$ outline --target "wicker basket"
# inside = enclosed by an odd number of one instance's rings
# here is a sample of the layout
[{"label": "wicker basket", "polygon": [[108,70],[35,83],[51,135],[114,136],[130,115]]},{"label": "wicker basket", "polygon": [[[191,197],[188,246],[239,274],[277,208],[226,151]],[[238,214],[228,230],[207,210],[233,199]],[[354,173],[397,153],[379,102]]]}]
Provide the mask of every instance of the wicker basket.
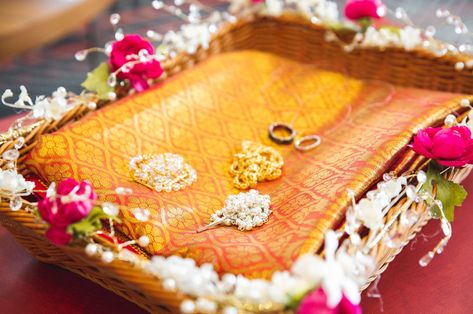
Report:
[{"label": "wicker basket", "polygon": [[[345,52],[338,44],[328,42],[324,39],[325,29],[295,16],[287,16],[276,18],[255,16],[227,26],[215,36],[207,50],[201,49],[194,55],[181,54],[164,65],[167,77],[191,67],[196,63],[213,55],[224,52],[250,48],[270,52],[302,62],[307,63],[317,60],[336,66],[341,62],[345,64],[348,73],[355,78],[381,80],[397,85],[444,91],[466,93],[473,90],[473,77],[469,71],[456,71],[454,65],[462,57],[445,56],[440,58],[422,50],[407,52],[403,49],[389,48],[382,51],[378,49],[357,49],[350,53]],[[55,264],[79,274],[124,297],[151,312],[177,312],[184,295],[169,292],[164,290],[159,280],[128,263],[118,260],[105,264],[99,259],[86,256],[83,247],[58,247],[50,244],[44,236],[46,226],[38,221],[33,215],[22,211],[11,212],[7,201],[2,200],[0,207],[0,221],[30,253],[41,261]],[[89,110],[85,107],[78,107],[66,114],[61,120],[52,122],[42,121],[16,131],[0,135],[0,154],[12,147],[20,135],[26,138],[26,143],[22,149],[18,167],[23,173],[28,173],[22,162],[42,134],[50,133],[67,124],[82,117]],[[371,254],[376,257],[377,266],[369,281],[374,280],[387,266],[400,251],[404,245],[408,243],[429,219],[428,211],[424,204],[414,204],[420,216],[419,222],[403,233],[401,248],[389,248],[381,242],[371,250]],[[468,174],[471,168],[464,168],[452,173],[451,179],[460,183]],[[389,212],[386,219],[396,216],[399,212],[399,204]],[[419,167],[423,160],[420,159],[408,167]],[[341,36],[351,37],[351,33],[345,33]],[[397,229],[397,220],[391,227]]]}]

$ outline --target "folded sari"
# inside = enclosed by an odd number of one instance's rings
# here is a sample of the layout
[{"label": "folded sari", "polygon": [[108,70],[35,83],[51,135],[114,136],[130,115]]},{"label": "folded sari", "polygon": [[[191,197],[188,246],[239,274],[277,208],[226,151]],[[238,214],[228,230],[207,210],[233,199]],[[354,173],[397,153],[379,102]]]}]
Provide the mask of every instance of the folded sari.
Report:
[{"label": "folded sari", "polygon": [[[324,71],[321,66],[305,65],[264,52],[243,51],[216,56],[142,93],[127,97],[49,135],[43,135],[25,163],[47,183],[71,177],[80,180],[89,180],[98,191],[103,201],[112,201],[127,207],[119,213],[123,223],[117,228],[132,239],[146,234],[151,240],[145,250],[151,254],[190,256],[199,263],[210,262],[219,270],[267,278],[273,271],[287,269],[300,254],[320,250],[325,231],[341,222],[349,202],[346,189],[352,189],[358,197],[379,180],[382,174],[413,161],[407,145],[418,129],[440,123],[447,114],[460,110],[459,100],[463,95],[393,86],[379,82],[361,81],[339,72]],[[258,184],[256,188],[262,193],[270,195],[273,213],[266,224],[251,231],[240,231],[233,227],[217,227],[198,234],[196,230],[210,222],[210,215],[222,207],[228,195],[237,193],[228,171],[234,155],[246,139],[276,148],[284,158],[283,174],[279,179]],[[160,154],[167,152],[179,154],[197,171],[197,182],[179,192],[159,193],[132,181],[128,169],[129,158],[142,154]],[[269,140],[267,130],[270,124],[279,121],[292,124],[299,135],[320,134],[323,143],[314,150],[302,153],[292,146],[278,146]],[[132,215],[132,208],[150,208],[152,218],[144,223]],[[129,187],[135,192],[130,195],[117,195],[112,191],[118,187]]]}]

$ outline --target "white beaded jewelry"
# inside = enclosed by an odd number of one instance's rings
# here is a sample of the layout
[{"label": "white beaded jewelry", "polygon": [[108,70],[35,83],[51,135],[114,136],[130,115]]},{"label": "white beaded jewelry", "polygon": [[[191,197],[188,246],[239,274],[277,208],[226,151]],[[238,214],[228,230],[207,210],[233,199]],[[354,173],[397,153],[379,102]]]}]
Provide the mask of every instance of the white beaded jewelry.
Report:
[{"label": "white beaded jewelry", "polygon": [[184,163],[184,159],[180,155],[169,153],[157,155],[139,155],[130,159],[129,166],[130,173],[134,180],[158,192],[165,191],[165,192],[178,191],[192,184],[197,178],[196,172],[189,164]]},{"label": "white beaded jewelry", "polygon": [[225,206],[211,215],[211,223],[197,230],[197,232],[202,232],[214,226],[221,225],[228,226],[233,225],[237,226],[240,231],[247,231],[251,230],[255,227],[260,226],[267,222],[269,216],[272,212],[270,209],[270,195],[260,195],[257,190],[252,189],[248,192],[242,192],[238,194],[228,196],[225,202]]}]

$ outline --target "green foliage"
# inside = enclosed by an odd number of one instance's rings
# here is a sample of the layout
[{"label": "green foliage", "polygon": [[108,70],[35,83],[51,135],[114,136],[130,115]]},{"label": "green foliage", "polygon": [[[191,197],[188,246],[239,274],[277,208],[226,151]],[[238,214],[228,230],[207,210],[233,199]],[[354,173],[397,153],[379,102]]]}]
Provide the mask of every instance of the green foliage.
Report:
[{"label": "green foliage", "polygon": [[399,36],[400,34],[400,28],[396,26],[388,25],[384,25],[378,28],[380,29],[384,29],[389,31],[390,32]]},{"label": "green foliage", "polygon": [[372,19],[368,17],[358,18],[357,22],[360,26],[362,30],[362,32],[365,32],[372,24]]},{"label": "green foliage", "polygon": [[113,87],[110,86],[107,82],[110,72],[109,66],[106,62],[102,62],[99,66],[92,71],[87,74],[87,79],[80,85],[89,91],[95,92],[100,99],[105,100],[109,99],[109,93],[114,91]]},{"label": "green foliage", "polygon": [[300,289],[289,296],[289,300],[286,304],[286,308],[289,309],[296,310],[299,306],[302,300],[311,292],[312,292],[312,289],[308,287],[300,287]]},{"label": "green foliage", "polygon": [[[427,180],[421,189],[425,192],[431,194],[435,185],[437,189],[435,198],[442,203],[445,216],[449,221],[453,221],[454,217],[454,210],[455,206],[460,206],[463,202],[467,195],[466,190],[462,186],[451,181],[446,180],[441,174],[441,167],[433,162],[430,162],[427,174]],[[437,218],[442,217],[439,207],[432,202],[430,202],[432,215]]]},{"label": "green foliage", "polygon": [[68,226],[68,233],[72,235],[75,239],[83,237],[89,235],[94,232],[102,228],[101,219],[116,219],[116,217],[111,216],[104,213],[101,207],[94,207],[84,219]]},{"label": "green foliage", "polygon": [[338,32],[353,31],[357,30],[351,26],[345,24],[340,22],[331,22],[326,26],[329,28],[333,31]]}]

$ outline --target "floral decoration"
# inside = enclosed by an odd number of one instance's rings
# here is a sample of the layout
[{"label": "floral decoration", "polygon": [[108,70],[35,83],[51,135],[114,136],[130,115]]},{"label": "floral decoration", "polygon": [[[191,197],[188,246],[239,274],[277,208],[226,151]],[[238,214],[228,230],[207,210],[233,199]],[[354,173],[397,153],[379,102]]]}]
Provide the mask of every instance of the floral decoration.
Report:
[{"label": "floral decoration", "polygon": [[74,104],[68,101],[67,96],[67,92],[65,88],[59,87],[56,91],[52,93],[52,97],[39,96],[33,101],[29,95],[25,86],[20,86],[20,93],[16,102],[14,103],[6,102],[7,98],[13,97],[13,92],[9,89],[5,90],[1,98],[3,104],[10,107],[18,109],[28,110],[32,110],[32,118],[50,120],[59,120],[63,115],[74,107]]},{"label": "floral decoration", "polygon": [[25,196],[31,194],[35,185],[33,182],[28,181],[21,175],[15,170],[11,169],[7,170],[0,169],[0,191],[3,191],[2,196],[6,195],[11,196]]},{"label": "floral decoration", "polygon": [[162,75],[163,70],[159,61],[153,58],[146,57],[154,55],[154,49],[151,43],[140,36],[135,34],[131,35],[126,35],[120,40],[113,43],[111,49],[109,62],[111,67],[112,72],[118,71],[117,78],[121,79],[125,79],[129,81],[135,90],[139,92],[144,90],[149,87],[147,80],[150,79],[157,79]]},{"label": "floral decoration", "polygon": [[57,189],[54,183],[50,185],[44,198],[37,203],[39,216],[50,225],[45,235],[51,242],[57,245],[66,245],[74,238],[80,238],[89,235],[102,227],[100,220],[111,217],[98,207],[94,208],[97,196],[92,186],[87,181],[78,182],[73,179],[66,179],[58,184]]},{"label": "floral decoration", "polygon": [[413,140],[412,147],[415,152],[428,158],[434,159],[441,165],[449,167],[461,167],[473,163],[473,141],[470,129],[466,126],[454,126],[447,128],[443,128],[439,127],[435,128],[427,128],[419,131]]},{"label": "floral decoration", "polygon": [[384,16],[386,12],[386,7],[381,0],[348,0],[345,5],[344,12],[345,16],[352,20],[357,20],[363,18],[372,18],[376,19],[380,18]]},{"label": "floral decoration", "polygon": [[129,35],[125,35],[115,36],[121,38],[109,45],[109,62],[101,64],[87,75],[87,79],[81,85],[89,91],[95,92],[100,99],[113,100],[117,97],[114,91],[118,82],[122,85],[127,81],[137,93],[149,88],[149,80],[154,80],[160,78],[164,71],[159,60],[159,56],[155,55],[154,48],[150,41],[146,40],[139,35],[135,34]]},{"label": "floral decoration", "polygon": [[339,303],[334,307],[329,307],[327,303],[327,297],[325,291],[321,288],[320,288],[308,294],[301,302],[297,310],[297,314],[362,314],[361,306],[353,304],[350,300],[343,295]]}]

